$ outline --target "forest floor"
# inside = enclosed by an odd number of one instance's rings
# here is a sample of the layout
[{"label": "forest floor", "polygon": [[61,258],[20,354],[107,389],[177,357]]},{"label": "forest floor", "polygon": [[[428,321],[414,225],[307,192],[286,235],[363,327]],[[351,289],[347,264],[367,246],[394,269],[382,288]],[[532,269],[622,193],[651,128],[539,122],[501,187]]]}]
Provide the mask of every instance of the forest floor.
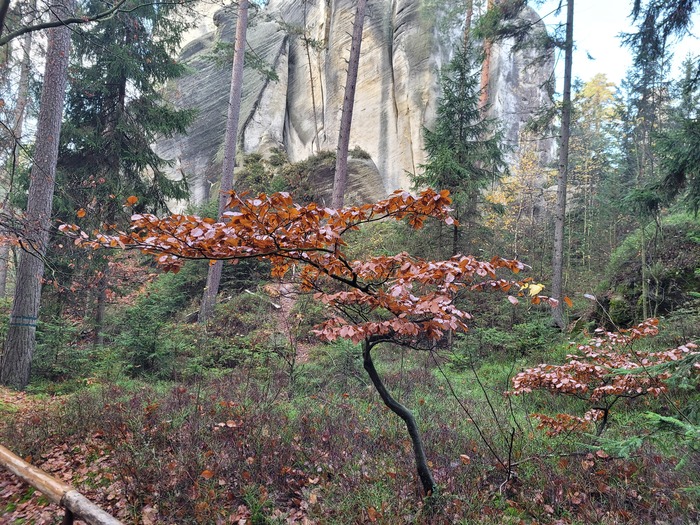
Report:
[{"label": "forest floor", "polygon": [[[511,443],[518,477],[507,477],[472,431],[472,422],[463,416],[425,364],[396,361],[386,371],[387,383],[414,407],[422,425],[441,492],[434,502],[420,499],[405,428],[385,410],[372,391],[350,374],[332,375],[333,383],[315,385],[313,395],[300,393],[288,400],[280,375],[268,376],[242,368],[222,377],[189,384],[168,383],[159,385],[136,382],[92,385],[70,395],[47,397],[0,390],[0,441],[33,464],[74,487],[101,508],[128,524],[319,524],[483,524],[495,525],[617,523],[667,525],[695,523],[700,514],[693,495],[700,465],[691,460],[681,468],[680,449],[669,458],[648,447],[628,459],[580,448],[575,442],[570,450],[529,431]],[[0,468],[0,524],[51,525],[61,522],[63,512],[40,494]],[[316,364],[319,356],[313,353],[304,377],[307,383],[333,372],[329,363]],[[467,394],[475,415],[484,425],[487,410],[474,391]],[[508,453],[497,441],[494,428],[482,426],[499,454]],[[355,364],[336,359],[345,369]]]},{"label": "forest floor", "polygon": [[[46,451],[37,457],[27,456],[22,459],[40,468],[57,479],[74,486],[80,486],[80,492],[116,517],[125,517],[126,503],[121,497],[121,485],[110,472],[110,453],[97,431],[91,436],[65,440],[58,438],[54,444],[43,443],[41,448]],[[45,496],[22,481],[6,469],[0,468],[0,523],[48,525],[60,522],[64,513],[59,506],[50,502]],[[42,416],[49,410],[60,409],[61,399],[42,396],[33,396],[23,392],[16,392],[0,387],[0,429],[4,429],[8,417],[12,418],[14,427],[39,426],[47,422]],[[13,452],[13,443],[10,439],[5,445]],[[76,524],[81,525],[83,521],[77,520]]]}]

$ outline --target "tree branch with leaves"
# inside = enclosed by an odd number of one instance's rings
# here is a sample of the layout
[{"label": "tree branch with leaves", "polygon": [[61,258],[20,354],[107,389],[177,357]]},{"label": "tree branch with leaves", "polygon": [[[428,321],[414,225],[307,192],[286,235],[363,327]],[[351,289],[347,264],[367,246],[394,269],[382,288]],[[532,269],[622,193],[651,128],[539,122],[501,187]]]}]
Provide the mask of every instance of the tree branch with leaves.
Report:
[{"label": "tree branch with leaves", "polygon": [[510,302],[517,302],[516,295],[526,296],[534,302],[556,302],[540,294],[542,285],[532,286],[529,279],[509,280],[499,276],[500,270],[516,274],[525,267],[521,262],[496,257],[486,262],[471,256],[459,255],[443,261],[424,260],[405,253],[354,259],[347,252],[347,235],[367,224],[384,220],[404,220],[413,228],[420,228],[429,217],[452,225],[449,192],[427,189],[418,196],[400,190],[378,203],[340,209],[320,207],[314,203],[304,206],[296,205],[289,194],[279,193],[248,198],[232,192],[227,208],[220,221],[189,215],[173,215],[163,218],[145,214],[133,215],[131,231],[90,236],[75,225],[61,225],[61,230],[76,237],[77,244],[97,249],[103,247],[138,249],[153,255],[164,269],[177,271],[186,259],[233,260],[260,258],[270,261],[272,277],[280,278],[295,274],[302,290],[315,293],[314,298],[328,306],[329,317],[316,328],[316,335],[327,341],[343,338],[362,345],[365,369],[386,406],[405,422],[413,445],[418,475],[425,495],[435,491],[435,483],[429,469],[417,422],[410,411],[388,393],[374,365],[372,350],[382,343],[391,343],[417,350],[433,350],[449,331],[466,331],[472,316],[455,302],[458,292],[465,290],[480,292],[491,290],[509,293]]}]

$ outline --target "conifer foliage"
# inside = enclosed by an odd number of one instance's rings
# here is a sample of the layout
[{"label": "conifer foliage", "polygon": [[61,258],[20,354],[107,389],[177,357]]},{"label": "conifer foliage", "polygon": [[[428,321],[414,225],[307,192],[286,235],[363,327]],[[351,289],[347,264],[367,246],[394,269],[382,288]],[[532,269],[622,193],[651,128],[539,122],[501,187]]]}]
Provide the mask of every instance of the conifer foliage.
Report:
[{"label": "conifer foliage", "polygon": [[[505,166],[500,133],[495,121],[485,116],[485,109],[480,102],[480,69],[475,51],[468,47],[460,47],[448,65],[442,69],[440,79],[441,93],[434,128],[424,130],[427,161],[422,167],[422,172],[414,178],[414,184],[418,187],[430,186],[448,189],[453,195],[456,218],[464,222],[474,220],[479,192],[496,178]],[[457,246],[453,246],[453,254],[457,253]]]},{"label": "conifer foliage", "polygon": [[[175,109],[163,99],[162,84],[184,72],[184,66],[174,60],[183,30],[187,27],[182,6],[147,4],[129,1],[124,10],[88,29],[83,26],[73,34],[74,52],[70,70],[65,120],[58,163],[58,195],[54,204],[55,214],[62,221],[80,220],[82,227],[100,228],[102,224],[126,224],[132,211],[166,212],[169,200],[188,198],[186,180],[170,180],[163,171],[166,162],[150,148],[157,138],[185,132],[193,116],[193,111]],[[71,253],[58,249],[54,263],[61,268],[62,288],[76,289],[71,280],[77,280],[96,292],[91,298],[78,297],[77,304],[91,304],[89,311],[94,313],[95,343],[102,343],[101,330],[109,281],[107,260],[99,256],[88,261],[79,257],[77,265]],[[106,9],[105,3],[99,0],[90,0],[85,6],[88,16]],[[124,204],[131,195],[138,199],[125,209]]]},{"label": "conifer foliage", "polygon": [[[69,216],[81,208],[86,210],[86,216],[105,221],[115,221],[127,197],[134,195],[139,198],[138,210],[167,211],[167,199],[187,198],[185,181],[170,181],[161,170],[166,162],[150,149],[156,138],[185,132],[193,116],[191,111],[175,110],[163,100],[161,88],[165,82],[183,73],[185,67],[174,60],[182,33],[188,26],[174,6],[133,2],[130,12],[120,12],[89,29],[75,33],[73,59],[69,74],[70,85],[66,105],[66,117],[59,160],[60,184],[73,209],[67,210]],[[86,6],[88,16],[105,8],[104,1],[90,0]]]}]

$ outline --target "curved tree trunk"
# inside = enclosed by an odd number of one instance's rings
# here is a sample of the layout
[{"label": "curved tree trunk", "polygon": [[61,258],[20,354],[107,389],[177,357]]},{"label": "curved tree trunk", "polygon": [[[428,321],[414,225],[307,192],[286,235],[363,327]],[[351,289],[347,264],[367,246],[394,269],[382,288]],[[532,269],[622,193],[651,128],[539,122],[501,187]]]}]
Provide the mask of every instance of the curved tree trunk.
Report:
[{"label": "curved tree trunk", "polygon": [[332,201],[332,207],[338,209],[343,207],[348,175],[347,170],[350,134],[361,47],[364,22],[367,0],[358,0],[354,24],[344,97],[336,157],[336,162]]},{"label": "curved tree trunk", "polygon": [[[0,383],[23,390],[28,383],[32,357],[36,343],[35,333],[39,310],[45,256],[48,240],[55,181],[55,176],[64,99],[66,89],[71,30],[66,26],[59,26],[49,31],[47,57],[36,137],[34,161],[31,173],[26,218],[27,224],[18,269],[11,317],[0,370]],[[74,7],[74,0],[65,0],[56,4],[51,18],[69,16]]]},{"label": "curved tree trunk", "polygon": [[[249,0],[241,0],[238,9],[234,56],[224,148],[224,156],[219,197],[219,206],[218,211],[220,220],[226,210],[229,194],[233,187],[236,152],[236,146],[240,113],[244,61],[248,20]],[[213,316],[216,299],[220,285],[223,267],[223,261],[217,261],[210,265],[199,313],[198,322],[205,323]]]},{"label": "curved tree trunk", "polygon": [[405,423],[412,443],[416,464],[417,473],[422,485],[425,495],[431,495],[435,489],[435,482],[427,462],[427,460],[419,428],[411,411],[394,399],[386,389],[380,377],[377,372],[372,359],[371,352],[373,345],[369,341],[365,340],[363,344],[363,364],[375,388],[379,394],[382,400],[388,408],[402,419]]}]

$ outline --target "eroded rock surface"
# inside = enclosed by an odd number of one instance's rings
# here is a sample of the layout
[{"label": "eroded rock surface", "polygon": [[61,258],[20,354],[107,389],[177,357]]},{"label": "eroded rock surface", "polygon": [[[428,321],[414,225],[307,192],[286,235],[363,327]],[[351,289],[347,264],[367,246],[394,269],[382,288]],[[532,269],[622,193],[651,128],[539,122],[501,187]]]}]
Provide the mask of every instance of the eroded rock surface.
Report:
[{"label": "eroded rock surface", "polygon": [[[271,0],[268,6],[255,15],[248,33],[248,50],[275,73],[276,79],[247,67],[245,75],[239,133],[239,153],[284,149],[291,161],[300,161],[321,150],[335,150],[338,132],[354,12],[353,0]],[[458,44],[459,32],[452,38],[444,23],[439,23],[440,10],[425,0],[377,0],[371,3],[365,24],[350,144],[369,153],[376,173],[370,178],[365,170],[356,180],[369,182],[366,190],[352,190],[369,199],[381,198],[397,188],[410,188],[410,176],[425,162],[423,128],[432,124],[438,97],[439,67],[449,59],[452,43]],[[175,160],[173,169],[189,178],[193,203],[208,199],[212,184],[219,179],[230,81],[230,60],[212,60],[211,53],[216,40],[231,42],[235,27],[235,13],[222,8],[214,16],[216,31],[197,38],[183,48],[182,57],[192,71],[169,86],[170,98],[178,107],[197,108],[199,116],[187,135],[160,141],[155,147],[162,157]],[[527,55],[510,53],[509,43],[497,47],[493,57],[491,98],[495,115],[505,120],[508,141],[517,144],[522,127],[536,107],[549,99],[542,85],[551,74],[552,64],[526,70]]]}]

